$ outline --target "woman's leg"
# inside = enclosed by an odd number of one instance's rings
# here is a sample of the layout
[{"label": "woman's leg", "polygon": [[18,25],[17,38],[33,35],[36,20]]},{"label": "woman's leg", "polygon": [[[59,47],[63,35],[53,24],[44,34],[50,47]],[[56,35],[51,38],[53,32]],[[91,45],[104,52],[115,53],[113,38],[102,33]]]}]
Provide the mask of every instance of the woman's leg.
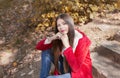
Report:
[{"label": "woman's leg", "polygon": [[53,63],[53,58],[51,54],[51,49],[47,49],[49,50],[44,50],[41,55],[41,67],[40,74],[40,78],[46,78],[49,74],[49,73],[51,66],[52,61]]},{"label": "woman's leg", "polygon": [[70,73],[66,73],[66,74],[59,75],[49,76],[46,78],[71,78],[71,77]]}]

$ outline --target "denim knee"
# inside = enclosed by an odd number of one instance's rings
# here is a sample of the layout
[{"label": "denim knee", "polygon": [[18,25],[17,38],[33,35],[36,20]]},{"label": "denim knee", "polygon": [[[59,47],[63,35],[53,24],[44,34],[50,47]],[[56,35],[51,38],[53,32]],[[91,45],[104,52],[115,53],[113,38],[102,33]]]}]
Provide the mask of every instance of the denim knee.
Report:
[{"label": "denim knee", "polygon": [[52,59],[51,50],[49,48],[48,50],[44,50],[41,55],[41,59],[42,57],[41,62],[41,67],[40,74],[40,78],[46,78],[49,74],[49,73],[51,66]]},{"label": "denim knee", "polygon": [[42,51],[42,52],[41,56],[43,61],[51,61],[52,63],[53,57],[51,53],[51,49],[46,50]]}]

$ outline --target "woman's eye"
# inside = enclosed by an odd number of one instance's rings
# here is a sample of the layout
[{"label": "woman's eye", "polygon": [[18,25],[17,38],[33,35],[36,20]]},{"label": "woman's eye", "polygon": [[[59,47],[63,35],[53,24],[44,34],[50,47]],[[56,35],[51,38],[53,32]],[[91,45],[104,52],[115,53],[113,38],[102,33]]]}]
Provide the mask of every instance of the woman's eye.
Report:
[{"label": "woman's eye", "polygon": [[57,26],[58,27],[60,27],[59,23]]},{"label": "woman's eye", "polygon": [[68,24],[64,22],[62,23],[57,25],[57,27],[59,27],[63,25],[64,25]]},{"label": "woman's eye", "polygon": [[64,25],[68,24],[64,22],[63,25]]}]

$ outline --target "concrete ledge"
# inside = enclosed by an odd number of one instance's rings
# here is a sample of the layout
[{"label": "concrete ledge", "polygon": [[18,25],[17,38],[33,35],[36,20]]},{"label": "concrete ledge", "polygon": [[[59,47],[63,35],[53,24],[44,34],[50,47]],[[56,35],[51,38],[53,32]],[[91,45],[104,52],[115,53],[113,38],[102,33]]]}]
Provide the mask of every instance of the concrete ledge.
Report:
[{"label": "concrete ledge", "polygon": [[[94,69],[96,69],[97,73],[96,71],[96,74],[100,73],[98,74],[102,74],[98,76],[100,77],[95,77],[97,78],[120,78],[120,65],[116,63],[115,63],[107,58],[104,57],[99,55],[97,52],[93,52],[92,54],[91,52],[91,56]],[[95,71],[94,74],[95,76]]]},{"label": "concrete ledge", "polygon": [[101,46],[95,51],[97,51],[99,55],[103,56],[119,64],[120,64],[120,43],[116,41],[103,41],[105,42],[101,43]]}]

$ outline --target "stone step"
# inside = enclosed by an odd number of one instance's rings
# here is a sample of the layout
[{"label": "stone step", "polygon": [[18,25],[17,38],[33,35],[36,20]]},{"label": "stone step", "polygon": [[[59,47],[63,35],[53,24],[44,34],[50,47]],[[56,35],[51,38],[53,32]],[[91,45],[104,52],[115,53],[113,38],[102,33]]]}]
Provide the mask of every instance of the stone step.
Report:
[{"label": "stone step", "polygon": [[120,64],[120,42],[116,41],[103,41],[105,42],[101,43],[101,46],[96,50],[99,54],[100,55],[110,59],[115,62],[119,64]]},{"label": "stone step", "polygon": [[[95,70],[96,68],[96,71],[93,70],[94,74],[93,74],[94,76],[94,78],[120,78],[120,65],[116,63],[115,63],[107,58],[104,57],[99,55],[97,52],[93,52],[91,53],[92,63]],[[95,77],[96,75],[95,74],[98,74],[99,72],[99,76]]]},{"label": "stone step", "polygon": [[102,73],[97,70],[97,67],[96,69],[93,65],[92,68],[92,70],[93,78],[106,78]]},{"label": "stone step", "polygon": [[118,32],[114,35],[113,39],[120,42],[120,31]]}]

